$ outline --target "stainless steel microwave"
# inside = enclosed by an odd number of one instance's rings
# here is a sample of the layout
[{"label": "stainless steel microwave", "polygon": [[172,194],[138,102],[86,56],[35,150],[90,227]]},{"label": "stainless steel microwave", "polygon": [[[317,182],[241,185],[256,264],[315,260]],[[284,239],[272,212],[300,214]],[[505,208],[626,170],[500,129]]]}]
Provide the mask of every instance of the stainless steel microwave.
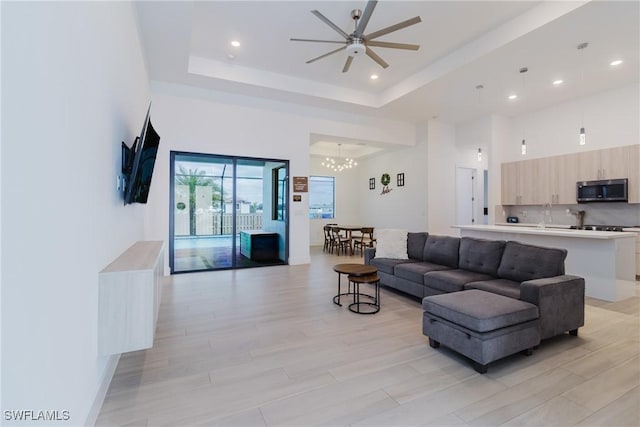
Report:
[{"label": "stainless steel microwave", "polygon": [[628,179],[624,179],[601,180],[593,181],[587,181],[577,182],[577,203],[596,202],[628,202]]}]

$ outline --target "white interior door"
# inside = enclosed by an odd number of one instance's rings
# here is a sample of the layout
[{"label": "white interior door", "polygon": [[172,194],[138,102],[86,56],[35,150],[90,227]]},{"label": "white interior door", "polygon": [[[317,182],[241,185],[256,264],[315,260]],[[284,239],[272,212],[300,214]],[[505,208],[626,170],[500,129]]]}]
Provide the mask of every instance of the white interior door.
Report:
[{"label": "white interior door", "polygon": [[475,214],[475,180],[476,170],[471,168],[457,167],[456,170],[456,225],[468,225],[476,223]]}]

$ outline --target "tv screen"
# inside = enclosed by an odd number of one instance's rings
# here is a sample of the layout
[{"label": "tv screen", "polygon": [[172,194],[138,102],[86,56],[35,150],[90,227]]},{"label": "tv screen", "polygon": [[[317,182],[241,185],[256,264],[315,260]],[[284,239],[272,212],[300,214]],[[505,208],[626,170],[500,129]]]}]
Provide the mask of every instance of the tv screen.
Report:
[{"label": "tv screen", "polygon": [[130,167],[130,173],[127,177],[124,202],[125,204],[136,203],[146,203],[148,198],[155,162],[160,140],[160,137],[154,129],[151,123],[148,110],[141,134],[137,142],[132,147],[128,155]]}]

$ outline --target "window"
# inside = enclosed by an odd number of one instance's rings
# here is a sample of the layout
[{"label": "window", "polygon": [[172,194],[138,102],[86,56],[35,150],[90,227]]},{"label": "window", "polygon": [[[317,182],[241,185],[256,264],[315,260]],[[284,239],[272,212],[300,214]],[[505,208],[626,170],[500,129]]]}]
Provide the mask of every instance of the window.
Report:
[{"label": "window", "polygon": [[326,218],[330,219],[335,217],[335,178],[326,176],[309,176],[309,219],[321,219]]}]

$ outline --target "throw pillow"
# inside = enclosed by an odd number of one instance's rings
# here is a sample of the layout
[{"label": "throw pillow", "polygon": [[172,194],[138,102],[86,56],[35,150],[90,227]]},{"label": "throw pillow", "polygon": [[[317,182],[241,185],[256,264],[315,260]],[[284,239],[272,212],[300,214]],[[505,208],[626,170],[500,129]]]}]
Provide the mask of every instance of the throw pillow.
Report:
[{"label": "throw pillow", "polygon": [[407,237],[408,233],[407,230],[401,229],[375,229],[376,247],[376,251],[375,258],[408,259],[407,246]]}]

